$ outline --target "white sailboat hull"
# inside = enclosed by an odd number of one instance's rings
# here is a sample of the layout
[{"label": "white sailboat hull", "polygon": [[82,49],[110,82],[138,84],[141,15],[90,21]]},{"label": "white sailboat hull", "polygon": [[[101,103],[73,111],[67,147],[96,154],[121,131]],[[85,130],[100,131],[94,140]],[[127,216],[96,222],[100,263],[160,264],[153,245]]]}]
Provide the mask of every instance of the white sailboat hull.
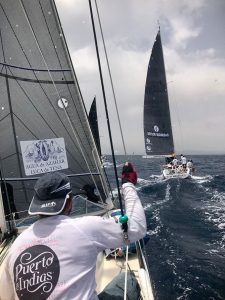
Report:
[{"label": "white sailboat hull", "polygon": [[182,179],[191,178],[192,174],[191,176],[191,170],[189,168],[186,170],[181,169],[177,168],[176,169],[168,168],[164,168],[162,172],[162,176],[166,179],[174,178],[178,178]]}]

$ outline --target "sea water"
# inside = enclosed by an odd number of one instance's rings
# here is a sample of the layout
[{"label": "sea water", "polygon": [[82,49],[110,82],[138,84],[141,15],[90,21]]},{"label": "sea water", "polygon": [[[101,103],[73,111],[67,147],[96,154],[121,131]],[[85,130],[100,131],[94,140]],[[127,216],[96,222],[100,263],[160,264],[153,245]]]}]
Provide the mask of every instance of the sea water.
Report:
[{"label": "sea water", "polygon": [[[121,172],[121,165],[127,158],[135,166],[138,176],[137,190],[144,207],[146,215],[148,231],[150,239],[145,248],[155,297],[159,300],[214,300],[225,299],[225,174],[225,156],[186,156],[193,160],[196,171],[191,179],[162,179],[160,166],[164,163],[163,159],[147,159],[135,155],[127,157],[116,155],[118,176]],[[115,191],[114,171],[112,165],[106,169],[113,191]]]}]

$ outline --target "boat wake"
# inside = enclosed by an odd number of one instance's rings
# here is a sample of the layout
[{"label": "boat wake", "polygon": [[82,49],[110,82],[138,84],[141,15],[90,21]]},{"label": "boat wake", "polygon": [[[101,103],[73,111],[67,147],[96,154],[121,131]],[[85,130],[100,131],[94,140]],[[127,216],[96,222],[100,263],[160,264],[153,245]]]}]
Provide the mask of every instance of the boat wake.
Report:
[{"label": "boat wake", "polygon": [[159,183],[163,181],[163,177],[160,175],[152,175],[148,177],[150,178],[148,179],[138,178],[137,183],[137,190],[141,190],[144,187],[153,185]]},{"label": "boat wake", "polygon": [[192,176],[191,179],[196,181],[196,182],[200,184],[212,181],[213,180],[213,176],[209,175],[205,175],[207,176]]}]

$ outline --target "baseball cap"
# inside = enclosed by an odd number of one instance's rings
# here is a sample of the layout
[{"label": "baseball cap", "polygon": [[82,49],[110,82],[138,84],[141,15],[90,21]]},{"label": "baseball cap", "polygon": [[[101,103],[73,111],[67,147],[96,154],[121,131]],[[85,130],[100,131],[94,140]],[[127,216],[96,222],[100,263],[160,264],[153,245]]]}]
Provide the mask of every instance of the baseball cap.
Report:
[{"label": "baseball cap", "polygon": [[69,195],[72,191],[71,184],[69,178],[65,174],[58,172],[50,172],[52,173],[47,173],[40,177],[37,181],[34,187],[34,195],[29,208],[28,213],[31,215],[56,215],[62,212],[65,206],[66,201],[69,197]]}]

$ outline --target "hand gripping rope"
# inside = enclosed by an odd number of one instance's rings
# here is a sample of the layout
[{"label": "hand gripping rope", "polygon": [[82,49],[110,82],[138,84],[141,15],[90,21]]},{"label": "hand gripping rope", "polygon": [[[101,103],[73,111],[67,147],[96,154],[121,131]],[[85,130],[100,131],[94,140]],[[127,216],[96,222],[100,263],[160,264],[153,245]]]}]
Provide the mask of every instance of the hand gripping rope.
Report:
[{"label": "hand gripping rope", "polygon": [[122,214],[119,218],[119,223],[120,221],[123,232],[123,239],[125,243],[125,244],[129,244],[128,233],[128,223],[127,225],[128,220],[128,216],[126,214]]}]

